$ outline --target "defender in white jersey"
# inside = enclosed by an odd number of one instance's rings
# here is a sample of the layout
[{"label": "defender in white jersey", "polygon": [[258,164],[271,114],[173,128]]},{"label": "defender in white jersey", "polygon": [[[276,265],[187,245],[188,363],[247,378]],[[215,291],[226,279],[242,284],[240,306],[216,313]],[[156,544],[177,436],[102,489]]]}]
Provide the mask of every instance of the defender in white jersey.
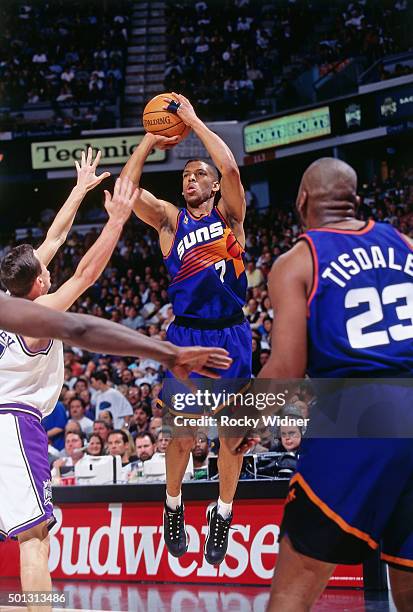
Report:
[{"label": "defender in white jersey", "polygon": [[[122,325],[93,316],[58,312],[24,299],[11,297],[0,291],[0,325],[13,333],[39,337],[60,338],[69,343],[91,351],[130,356],[143,357],[159,361],[164,367],[173,371],[178,378],[185,379],[192,371],[215,378],[217,373],[211,368],[226,369],[232,364],[226,350],[213,347],[177,347],[168,342],[146,337]],[[24,589],[51,587],[50,577],[47,571],[47,538],[39,539],[45,531],[41,525],[29,529],[26,524],[26,530],[19,535],[20,542],[22,575],[22,585]],[[22,415],[17,409],[13,416],[19,416],[20,430],[17,440],[24,456],[26,449],[21,443],[22,437],[21,427],[25,430],[23,434],[29,445],[31,440],[39,430],[38,423],[35,418],[29,418],[30,406],[25,406],[26,414]],[[0,426],[3,434],[2,445],[7,440],[11,421],[12,409],[4,409],[0,419]],[[35,442],[31,447],[44,464],[44,452]],[[7,463],[0,462],[0,479],[3,479],[9,466],[7,457]],[[11,335],[5,332],[1,334],[3,351]],[[41,606],[42,612],[50,612],[52,606]],[[39,610],[38,606],[29,606],[30,611]],[[15,454],[14,445],[11,452]],[[28,575],[30,568],[33,573]],[[46,574],[40,573],[45,569]]]},{"label": "defender in white jersey", "polygon": [[[48,570],[48,530],[54,522],[46,436],[40,420],[54,409],[63,381],[63,348],[60,341],[27,337],[0,332],[0,428],[3,435],[0,447],[0,532],[5,536],[17,535],[21,545],[21,575],[23,590],[37,591],[50,590],[51,582]],[[28,244],[15,247],[4,257],[0,265],[1,280],[12,296],[22,297],[61,312],[66,311],[86,289],[96,281],[107,264],[120,237],[124,225],[130,215],[138,195],[131,181],[117,179],[113,197],[105,190],[105,205],[109,218],[98,239],[81,260],[73,276],[54,293],[48,294],[50,287],[50,275],[46,267],[63,241],[54,240],[56,225],[66,220],[63,230],[65,237],[75,217],[66,215],[63,220],[57,216],[44,242],[36,252]],[[89,149],[88,157],[82,156],[82,165],[77,171],[96,182],[95,171],[100,155],[92,164],[92,153]]]}]

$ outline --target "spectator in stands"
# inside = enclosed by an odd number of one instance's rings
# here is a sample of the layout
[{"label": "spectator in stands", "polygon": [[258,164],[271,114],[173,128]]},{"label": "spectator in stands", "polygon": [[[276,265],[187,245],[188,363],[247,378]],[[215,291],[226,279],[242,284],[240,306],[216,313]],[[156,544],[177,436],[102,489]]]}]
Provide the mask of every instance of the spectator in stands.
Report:
[{"label": "spectator in stands", "polygon": [[68,412],[70,400],[76,397],[76,392],[72,389],[64,389],[66,390],[62,391],[61,398],[62,396],[62,402]]},{"label": "spectator in stands", "polygon": [[113,429],[107,422],[100,419],[97,420],[93,422],[93,433],[99,435],[99,436],[103,441],[106,445],[109,434]]},{"label": "spectator in stands", "polygon": [[84,401],[79,397],[75,397],[70,400],[69,405],[69,416],[71,420],[77,422],[80,426],[84,435],[88,435],[92,433],[93,427],[93,421],[84,415],[86,411]]},{"label": "spectator in stands", "polygon": [[[138,380],[139,386],[141,393],[141,400],[144,406],[146,407],[150,414],[152,388],[150,383],[146,382],[146,377]],[[149,365],[149,369],[154,366]],[[145,366],[145,372],[146,370],[146,364]]]},{"label": "spectator in stands", "polygon": [[143,404],[140,402],[135,408],[133,412],[133,416],[129,425],[129,430],[134,436],[136,439],[137,434],[149,431],[149,426],[150,422],[149,415],[150,414],[147,408],[147,405]]},{"label": "spectator in stands", "polygon": [[80,391],[79,396],[83,401],[84,402],[85,410],[85,415],[90,419],[93,421],[95,416],[95,411],[92,407],[91,400],[91,392],[87,389]]},{"label": "spectator in stands", "polygon": [[199,468],[207,466],[207,459],[209,452],[209,444],[207,436],[204,432],[197,432],[195,439],[194,444],[192,451],[192,456],[193,460],[194,468]]},{"label": "spectator in stands", "polygon": [[134,386],[129,386],[127,394],[127,398],[132,407],[133,411],[137,407],[140,402],[140,396],[141,398],[140,390],[138,387]]},{"label": "spectator in stands", "polygon": [[65,455],[53,462],[52,478],[59,478],[60,476],[69,475],[74,473],[74,467],[79,460],[81,460],[84,455],[84,438],[82,433],[68,432],[65,436],[65,445],[64,447]]},{"label": "spectator in stands", "polygon": [[94,402],[96,406],[96,414],[99,418],[100,411],[105,410],[110,410],[113,416],[114,424],[114,428],[116,429],[124,425],[124,423],[128,423],[133,412],[131,405],[125,397],[117,390],[112,388],[107,384],[108,378],[104,372],[97,372],[91,375],[91,387],[97,391],[94,397]]},{"label": "spectator in stands", "polygon": [[247,263],[246,270],[246,274],[247,278],[248,288],[257,287],[265,282],[265,280],[261,270],[256,268],[253,259]]},{"label": "spectator in stands", "polygon": [[258,307],[258,303],[256,299],[252,298],[248,300],[246,307],[244,307],[244,312],[246,315],[246,317],[250,324],[252,329],[256,329],[259,325],[258,320],[259,322],[260,313]]},{"label": "spectator in stands", "polygon": [[66,410],[64,404],[58,401],[52,413],[47,416],[42,420],[42,424],[48,435],[49,443],[56,449],[60,451],[64,448],[64,430],[68,420]]},{"label": "spectator in stands", "polygon": [[83,433],[80,426],[78,422],[71,420],[66,423],[64,430],[64,436],[66,440],[66,435],[69,433],[75,433],[83,437]]},{"label": "spectator in stands", "polygon": [[264,349],[260,351],[259,359],[260,367],[261,368],[266,364],[270,355],[270,350],[268,349]]},{"label": "spectator in stands", "polygon": [[[134,385],[134,377],[132,371],[128,368],[126,367],[122,370],[121,375],[121,383],[127,387]],[[127,397],[128,393],[128,389],[126,389],[126,393],[125,397]]]},{"label": "spectator in stands", "polygon": [[280,426],[278,434],[279,440],[281,444],[281,449],[282,449],[288,452],[297,452],[301,444],[302,436],[302,431],[300,427],[292,425],[293,426],[286,426],[282,425],[284,426]]},{"label": "spectator in stands", "polygon": [[153,417],[150,419],[148,431],[152,434],[155,439],[157,438],[157,435],[161,429],[162,428],[163,420],[161,417]]},{"label": "spectator in stands", "polygon": [[168,428],[163,428],[158,432],[155,442],[155,446],[156,452],[160,453],[165,454],[167,448],[172,438],[171,432]]},{"label": "spectator in stands", "polygon": [[87,454],[93,456],[100,456],[105,455],[105,446],[103,440],[97,433],[93,433],[89,435],[88,439]]},{"label": "spectator in stands", "polygon": [[108,437],[107,442],[108,453],[113,456],[121,456],[122,466],[124,467],[128,465],[135,459],[131,453],[129,444],[129,440],[128,436],[124,430],[116,429],[109,433]]},{"label": "spectator in stands", "polygon": [[144,462],[152,458],[152,457],[155,452],[155,440],[152,434],[148,432],[142,432],[137,434],[135,442],[136,446],[136,452],[138,459]]},{"label": "spectator in stands", "polygon": [[78,377],[73,387],[73,389],[79,397],[82,391],[87,391],[88,389],[88,382],[86,378],[84,377]]},{"label": "spectator in stands", "polygon": [[110,410],[102,410],[99,414],[100,420],[102,420],[106,422],[112,430],[114,427],[113,420],[113,416]]}]

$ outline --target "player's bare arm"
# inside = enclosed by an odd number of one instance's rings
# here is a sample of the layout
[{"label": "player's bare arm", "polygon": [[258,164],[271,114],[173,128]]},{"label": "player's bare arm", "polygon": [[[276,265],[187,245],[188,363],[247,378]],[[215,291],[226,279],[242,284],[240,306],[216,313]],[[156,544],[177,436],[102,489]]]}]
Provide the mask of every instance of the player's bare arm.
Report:
[{"label": "player's bare arm", "polygon": [[85,152],[82,152],[81,163],[75,162],[77,173],[77,182],[67,200],[57,214],[52,224],[47,233],[45,240],[36,250],[36,254],[39,260],[46,266],[50,263],[58,250],[64,243],[71,228],[77,212],[87,192],[93,189],[98,185],[106,178],[110,176],[110,172],[105,172],[98,176],[95,173],[101,157],[101,151],[99,151],[93,161],[93,155],[92,148],[89,147],[86,158]]},{"label": "player's bare arm", "polygon": [[113,196],[105,189],[105,208],[109,216],[108,220],[97,240],[81,259],[73,276],[60,287],[56,292],[38,297],[36,302],[58,311],[66,311],[86,289],[93,285],[102,273],[106,266],[118,242],[125,223],[129,218],[138,196],[137,191],[131,181],[126,178],[122,179],[118,178],[115,184]]},{"label": "player's bare arm", "polygon": [[155,228],[159,233],[162,251],[166,253],[170,248],[175,230],[179,210],[170,202],[158,198],[150,192],[140,187],[140,182],[143,169],[145,162],[151,151],[155,148],[163,150],[175,146],[180,140],[178,136],[169,138],[163,136],[146,133],[144,137],[122,170],[120,177],[128,177],[138,189],[138,197],[134,208],[134,212],[138,218]]},{"label": "player's bare arm", "polygon": [[46,337],[60,339],[70,344],[95,352],[131,356],[139,356],[156,360],[176,372],[177,376],[181,378],[193,371],[208,376],[216,378],[216,373],[212,369],[227,369],[232,362],[226,350],[218,348],[190,347],[176,347],[171,343],[147,337],[124,326],[93,316],[59,312],[22,298],[13,298],[0,291],[0,328],[25,336]]},{"label": "player's bare arm", "polygon": [[268,290],[274,312],[274,322],[272,330],[271,354],[269,359],[259,374],[258,378],[279,379],[302,378],[305,374],[307,363],[307,300],[311,291],[313,267],[310,251],[304,241],[300,241],[292,250],[282,256],[274,263],[269,277]]},{"label": "player's bare arm", "polygon": [[233,154],[224,141],[207,127],[198,117],[188,99],[184,95],[172,93],[180,103],[177,113],[186,125],[190,126],[204,145],[221,175],[220,187],[221,197],[218,207],[228,222],[236,237],[243,246],[245,245],[245,238],[243,226],[246,210],[246,205],[244,191],[240,178],[239,170]]}]

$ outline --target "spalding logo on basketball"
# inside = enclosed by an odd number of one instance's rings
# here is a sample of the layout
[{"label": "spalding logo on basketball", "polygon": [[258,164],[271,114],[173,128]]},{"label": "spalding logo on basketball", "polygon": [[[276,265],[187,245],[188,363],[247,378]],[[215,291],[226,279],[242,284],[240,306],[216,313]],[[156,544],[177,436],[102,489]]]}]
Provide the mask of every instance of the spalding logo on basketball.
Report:
[{"label": "spalding logo on basketball", "polygon": [[171,93],[164,93],[156,96],[150,100],[144,108],[142,121],[145,131],[148,132],[168,137],[179,136],[183,139],[190,133],[191,128],[184,123],[180,117],[175,113],[169,112],[163,108],[167,105],[166,99],[178,101]]},{"label": "spalding logo on basketball", "polygon": [[241,259],[242,251],[242,249],[240,245],[232,232],[228,235],[226,242],[226,248],[228,253],[232,258],[237,259]]}]

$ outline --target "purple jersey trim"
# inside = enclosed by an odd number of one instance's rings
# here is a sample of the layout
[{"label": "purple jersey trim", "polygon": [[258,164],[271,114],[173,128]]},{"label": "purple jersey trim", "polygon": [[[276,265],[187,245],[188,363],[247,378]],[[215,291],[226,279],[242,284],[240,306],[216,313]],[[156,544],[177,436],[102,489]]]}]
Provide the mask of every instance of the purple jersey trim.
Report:
[{"label": "purple jersey trim", "polygon": [[25,523],[20,525],[13,528],[7,533],[0,529],[0,534],[10,538],[20,533],[24,532],[33,527],[46,521],[48,521],[47,528],[49,532],[56,523],[56,519],[54,515],[50,516],[44,511],[41,516],[34,519],[30,520]]},{"label": "purple jersey trim", "polygon": [[30,414],[35,417],[40,421],[42,420],[42,415],[40,411],[36,408],[32,406],[21,403],[10,402],[5,404],[0,403],[0,413],[11,413],[17,416],[22,413]]},{"label": "purple jersey trim", "polygon": [[19,335],[16,335],[17,339],[19,342],[21,347],[25,354],[29,356],[46,355],[48,354],[52,346],[53,342],[53,340],[49,340],[47,345],[44,347],[36,351],[32,351],[27,345],[23,337]]}]

